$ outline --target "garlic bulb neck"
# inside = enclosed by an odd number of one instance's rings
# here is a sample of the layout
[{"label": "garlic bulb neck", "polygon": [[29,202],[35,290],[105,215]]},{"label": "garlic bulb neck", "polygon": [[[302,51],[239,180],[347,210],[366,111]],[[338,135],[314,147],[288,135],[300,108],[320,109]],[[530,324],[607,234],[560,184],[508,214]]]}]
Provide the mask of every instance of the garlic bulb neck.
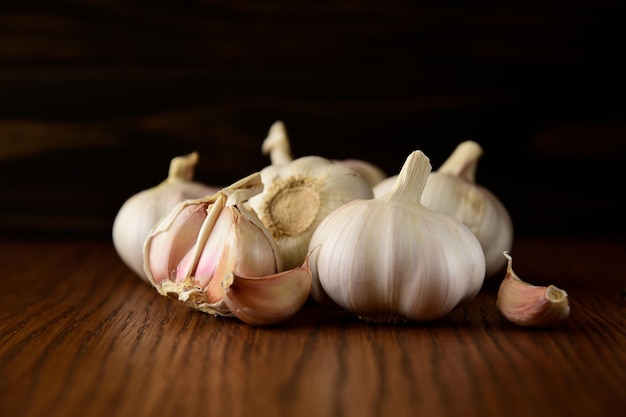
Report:
[{"label": "garlic bulb neck", "polygon": [[262,154],[270,156],[270,160],[273,165],[279,165],[291,162],[293,159],[290,143],[284,123],[281,121],[275,121],[269,129],[268,135],[262,144]]},{"label": "garlic bulb neck", "polygon": [[475,178],[479,159],[483,153],[482,147],[476,142],[470,140],[460,143],[453,152],[440,167],[437,172],[456,176],[464,179],[468,181],[475,182]]},{"label": "garlic bulb neck", "polygon": [[170,162],[168,176],[165,181],[169,182],[184,181],[192,181],[195,173],[195,168],[199,158],[198,152],[193,152],[186,155],[174,157]]},{"label": "garlic bulb neck", "polygon": [[412,204],[419,205],[421,197],[431,171],[429,158],[422,152],[413,152],[408,156],[389,193],[388,198],[395,200],[401,201],[406,204]]}]

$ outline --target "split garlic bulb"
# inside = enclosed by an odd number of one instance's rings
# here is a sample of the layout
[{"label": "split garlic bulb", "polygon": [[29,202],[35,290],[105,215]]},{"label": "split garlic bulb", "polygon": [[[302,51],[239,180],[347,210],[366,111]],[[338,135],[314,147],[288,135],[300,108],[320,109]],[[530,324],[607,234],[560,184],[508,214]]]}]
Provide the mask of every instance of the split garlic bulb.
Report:
[{"label": "split garlic bulb", "polygon": [[173,297],[195,309],[214,315],[235,316],[250,324],[271,324],[285,320],[297,312],[310,295],[311,274],[306,262],[302,266],[281,273],[282,264],[275,241],[255,215],[244,207],[243,203],[251,196],[261,191],[263,187],[260,174],[255,173],[212,195],[198,199],[187,200],[179,204],[152,229],[144,244],[144,266],[147,277],[160,294]]},{"label": "split garlic bulb", "polygon": [[275,239],[281,254],[284,268],[289,269],[302,265],[307,255],[310,238],[318,224],[334,209],[357,198],[366,199],[373,198],[372,187],[366,179],[352,168],[338,164],[319,156],[308,156],[292,159],[283,124],[274,124],[263,145],[263,151],[270,154],[273,163],[260,171],[264,188],[263,192],[250,198],[248,203]]},{"label": "split garlic bulb", "polygon": [[[475,181],[475,176],[479,159],[483,153],[483,148],[475,141],[464,141],[457,146],[454,151],[438,170],[430,174],[422,194],[421,203],[425,206],[434,211],[451,215],[467,226],[476,235],[482,246],[486,261],[486,277],[492,277],[504,267],[506,261],[502,256],[503,251],[510,251],[513,241],[513,224],[507,209],[499,199],[489,190]],[[374,187],[374,193],[377,197],[388,191],[396,177],[390,177]]]},{"label": "split garlic bulb", "polygon": [[143,279],[148,281],[143,268],[143,247],[145,239],[153,226],[177,204],[184,200],[214,194],[219,188],[206,185],[193,180],[194,170],[198,160],[198,153],[194,152],[190,154],[173,158],[170,163],[168,177],[158,185],[139,192],[126,200],[116,214],[112,229],[112,240],[117,253],[124,262],[129,267]]},{"label": "split garlic bulb", "polygon": [[479,241],[467,227],[451,216],[429,210],[419,202],[431,168],[430,161],[422,151],[414,151],[408,156],[394,186],[387,194],[368,200],[355,200],[336,209],[319,224],[310,241],[310,266],[313,277],[312,297],[324,305],[329,298],[340,307],[355,314],[361,318],[376,321],[425,321],[439,318],[473,298],[481,288],[485,272],[485,260]]}]

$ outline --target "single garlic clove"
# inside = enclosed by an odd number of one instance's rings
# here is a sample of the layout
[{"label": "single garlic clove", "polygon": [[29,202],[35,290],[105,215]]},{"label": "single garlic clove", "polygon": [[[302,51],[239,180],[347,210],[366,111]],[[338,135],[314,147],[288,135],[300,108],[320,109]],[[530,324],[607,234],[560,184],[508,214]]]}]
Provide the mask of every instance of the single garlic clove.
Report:
[{"label": "single garlic clove", "polygon": [[552,285],[547,286],[537,286],[529,284],[518,277],[512,269],[512,258],[506,250],[503,255],[508,259],[507,272],[499,288],[496,304],[499,311],[506,319],[515,324],[526,327],[542,327],[556,325],[568,317],[570,310],[568,295],[565,291]]},{"label": "single garlic clove", "polygon": [[284,321],[295,315],[305,303],[310,293],[312,278],[307,259],[302,266],[286,271],[268,276],[256,277],[247,277],[231,272],[226,274],[221,284],[223,289],[223,299],[230,312],[242,321],[252,325],[269,325]]}]

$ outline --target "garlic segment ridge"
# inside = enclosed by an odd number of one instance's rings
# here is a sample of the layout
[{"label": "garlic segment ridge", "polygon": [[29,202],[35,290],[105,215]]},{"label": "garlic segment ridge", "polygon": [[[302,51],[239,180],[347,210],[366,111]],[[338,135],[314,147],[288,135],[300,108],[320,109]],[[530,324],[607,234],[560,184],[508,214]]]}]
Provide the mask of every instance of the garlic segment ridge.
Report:
[{"label": "garlic segment ridge", "polygon": [[473,298],[482,286],[485,270],[484,256],[478,239],[465,225],[448,215],[431,211],[420,203],[420,197],[431,169],[429,159],[420,151],[414,151],[407,158],[393,188],[385,195],[372,199],[355,200],[338,208],[326,217],[317,228],[310,242],[310,264],[313,277],[312,298],[325,304],[326,296],[339,306],[363,319],[375,321],[427,321],[439,318]]},{"label": "garlic segment ridge", "polygon": [[512,257],[505,250],[504,255],[508,261],[506,274],[499,288],[496,304],[499,311],[507,320],[515,324],[526,327],[539,327],[556,325],[568,317],[570,310],[568,295],[565,291],[552,285],[546,287],[532,285],[519,278],[513,270],[512,265]]},{"label": "garlic segment ridge", "polygon": [[[255,215],[244,207],[243,202],[263,189],[260,174],[255,173],[210,196],[180,203],[153,228],[145,243],[144,250],[144,266],[147,277],[160,294],[173,297],[198,310],[214,315],[238,317],[242,320],[256,324],[270,324],[289,318],[302,306],[310,291],[310,273],[306,267],[295,269],[291,271],[282,271],[282,263],[275,241]],[[270,299],[261,304],[255,302],[255,290],[258,286],[264,295],[280,296],[280,299]],[[230,291],[229,301],[225,301],[225,291],[231,287],[235,277],[242,282]],[[236,310],[230,309],[234,304],[230,299],[240,300]],[[286,293],[285,288],[291,288],[296,293]],[[290,308],[285,308],[284,303],[291,303]],[[248,313],[249,307],[257,313]],[[276,285],[276,290],[267,290]]]},{"label": "garlic segment ridge", "polygon": [[193,153],[173,158],[170,163],[168,177],[158,185],[134,194],[123,203],[115,217],[112,229],[112,240],[117,253],[127,266],[147,282],[148,280],[143,268],[143,248],[144,242],[153,226],[177,204],[187,199],[198,198],[213,194],[218,191],[219,187],[209,186],[193,180],[194,170],[198,160],[198,152]]},{"label": "garlic segment ridge", "polygon": [[[480,242],[484,252],[486,261],[486,278],[492,277],[504,267],[505,259],[501,257],[502,252],[510,250],[513,242],[513,224],[507,209],[493,193],[482,185],[476,183],[475,178],[478,162],[483,153],[483,148],[475,141],[464,141],[457,146],[453,152],[437,171],[432,172],[429,176],[421,198],[422,204],[432,210],[453,216],[471,229]],[[395,178],[390,177],[374,187],[374,194],[378,196],[387,191],[391,186]]]},{"label": "garlic segment ridge", "polygon": [[273,163],[260,171],[264,188],[261,193],[250,198],[247,202],[274,238],[278,246],[285,270],[301,266],[307,255],[310,238],[320,221],[334,209],[357,198],[373,198],[372,187],[364,177],[351,168],[337,164],[321,156],[308,156],[292,159],[287,137],[282,123],[274,123],[262,147],[263,152],[269,153]]}]

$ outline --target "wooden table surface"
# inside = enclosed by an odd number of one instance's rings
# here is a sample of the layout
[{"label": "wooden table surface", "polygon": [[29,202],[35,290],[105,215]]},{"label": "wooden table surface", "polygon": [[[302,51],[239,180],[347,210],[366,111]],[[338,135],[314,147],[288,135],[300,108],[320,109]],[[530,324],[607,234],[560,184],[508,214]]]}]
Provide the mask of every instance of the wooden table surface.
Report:
[{"label": "wooden table surface", "polygon": [[0,416],[34,416],[219,416],[484,416],[618,416],[626,409],[626,277],[622,263],[626,240],[518,238],[512,251],[517,275],[534,284],[554,284],[569,292],[571,313],[563,324],[553,329],[528,329],[514,326],[499,316],[494,303],[499,280],[488,281],[474,300],[440,320],[423,324],[376,324],[360,321],[345,313],[325,310],[310,302],[292,320],[272,327],[252,327],[232,318],[216,318],[190,309],[172,299],[161,296],[124,266],[107,239],[5,240],[0,243],[2,288],[0,307]]}]

